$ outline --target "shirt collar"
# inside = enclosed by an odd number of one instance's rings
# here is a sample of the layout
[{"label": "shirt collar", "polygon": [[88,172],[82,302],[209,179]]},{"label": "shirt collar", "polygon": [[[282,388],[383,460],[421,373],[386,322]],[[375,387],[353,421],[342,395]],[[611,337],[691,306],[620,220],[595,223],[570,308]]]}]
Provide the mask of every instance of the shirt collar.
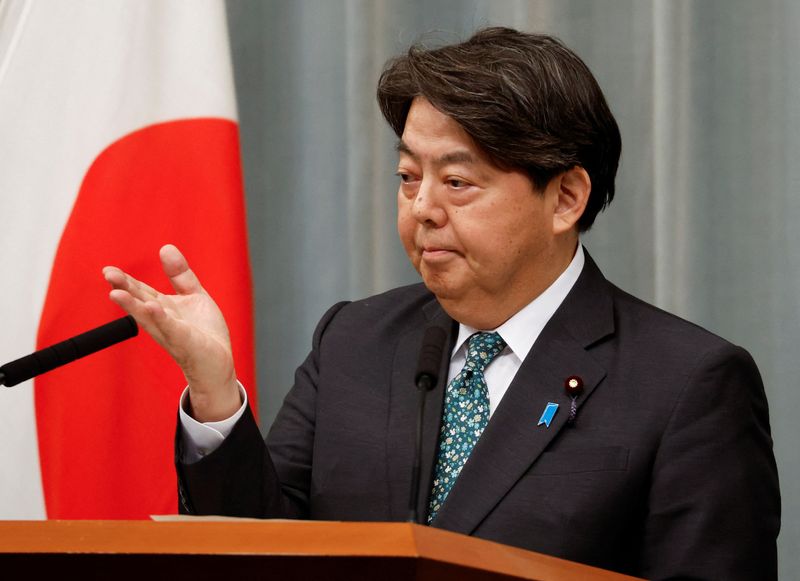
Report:
[{"label": "shirt collar", "polygon": [[[519,358],[520,362],[524,360],[541,332],[547,323],[566,297],[579,277],[585,262],[584,252],[580,242],[573,258],[568,266],[552,284],[532,301],[496,329],[482,331],[499,333],[506,343],[509,349]],[[459,324],[459,333],[453,349],[453,355],[462,347],[469,337],[480,330],[463,324]]]}]

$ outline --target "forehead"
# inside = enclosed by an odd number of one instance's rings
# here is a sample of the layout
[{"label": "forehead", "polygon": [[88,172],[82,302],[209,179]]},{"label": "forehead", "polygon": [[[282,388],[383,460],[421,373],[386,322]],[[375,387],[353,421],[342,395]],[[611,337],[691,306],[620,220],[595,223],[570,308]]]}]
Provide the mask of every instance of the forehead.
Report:
[{"label": "forehead", "polygon": [[458,122],[438,110],[422,97],[416,97],[413,101],[406,119],[404,130],[397,147],[399,153],[421,161],[428,158],[434,158],[445,163],[489,163],[488,157]]}]

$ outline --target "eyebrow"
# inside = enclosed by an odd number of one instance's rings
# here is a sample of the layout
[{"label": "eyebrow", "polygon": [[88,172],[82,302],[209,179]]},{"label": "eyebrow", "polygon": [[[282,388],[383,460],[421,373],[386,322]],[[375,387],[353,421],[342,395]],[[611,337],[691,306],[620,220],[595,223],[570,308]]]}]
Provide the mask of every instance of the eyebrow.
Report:
[{"label": "eyebrow", "polygon": [[[440,166],[452,163],[475,163],[475,157],[467,150],[456,150],[444,154],[433,161],[434,164]],[[395,148],[398,153],[405,154],[409,156],[415,160],[419,160],[419,157],[402,139],[397,142]]]}]

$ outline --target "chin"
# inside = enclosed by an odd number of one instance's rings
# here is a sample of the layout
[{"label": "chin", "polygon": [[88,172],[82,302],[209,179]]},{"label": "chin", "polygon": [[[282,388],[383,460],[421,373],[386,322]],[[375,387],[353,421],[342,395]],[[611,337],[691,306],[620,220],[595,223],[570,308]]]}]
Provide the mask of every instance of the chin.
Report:
[{"label": "chin", "polygon": [[452,283],[452,281],[448,281],[445,276],[426,273],[422,274],[423,281],[428,290],[434,294],[439,300],[450,300],[457,299],[459,295],[458,290]]}]

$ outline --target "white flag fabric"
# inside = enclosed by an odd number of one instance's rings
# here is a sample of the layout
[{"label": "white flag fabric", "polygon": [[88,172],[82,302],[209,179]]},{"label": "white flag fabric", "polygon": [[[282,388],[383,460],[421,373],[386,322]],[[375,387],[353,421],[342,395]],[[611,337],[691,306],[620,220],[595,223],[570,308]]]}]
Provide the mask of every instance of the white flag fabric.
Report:
[{"label": "white flag fabric", "polygon": [[[100,268],[113,263],[167,291],[169,286],[159,267],[157,249],[166,242],[178,244],[223,311],[231,328],[238,373],[254,402],[252,297],[230,52],[222,0],[78,0],[74,1],[8,0],[0,3],[0,330],[0,364],[124,315],[108,299]],[[136,518],[177,511],[172,446],[178,397],[185,384],[179,370],[148,336],[141,336],[15,387],[0,390],[0,518]]]}]

